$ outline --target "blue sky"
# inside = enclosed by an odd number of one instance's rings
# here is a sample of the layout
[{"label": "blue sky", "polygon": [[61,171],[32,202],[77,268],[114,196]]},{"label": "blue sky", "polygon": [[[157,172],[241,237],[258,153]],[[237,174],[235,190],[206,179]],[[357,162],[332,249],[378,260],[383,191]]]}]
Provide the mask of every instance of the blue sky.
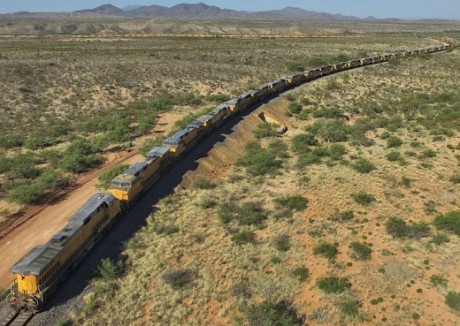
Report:
[{"label": "blue sky", "polygon": [[[396,17],[401,18],[439,18],[460,20],[460,0],[454,0],[279,0],[275,1],[259,0],[202,0],[204,3],[230,9],[253,11],[264,10],[281,9],[287,6],[292,6],[310,10],[362,17],[373,16],[380,18]],[[81,0],[0,0],[0,13],[23,11],[72,11],[82,9],[90,9],[105,3],[110,3],[121,8],[127,5],[148,5],[155,4],[169,7],[179,3],[197,3],[201,1],[184,0]]]}]

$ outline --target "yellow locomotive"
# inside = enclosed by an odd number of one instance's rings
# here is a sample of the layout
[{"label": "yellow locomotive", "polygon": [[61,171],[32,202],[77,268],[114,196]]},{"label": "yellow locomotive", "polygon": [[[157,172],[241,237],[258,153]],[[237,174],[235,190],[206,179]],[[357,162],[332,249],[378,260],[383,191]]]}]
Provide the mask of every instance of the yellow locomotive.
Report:
[{"label": "yellow locomotive", "polygon": [[44,302],[58,282],[84,255],[94,244],[108,226],[120,213],[120,202],[110,194],[100,193],[93,196],[71,217],[66,225],[45,244],[35,247],[13,266],[11,270],[16,276],[16,281],[10,296],[10,304],[17,309],[35,309]]}]

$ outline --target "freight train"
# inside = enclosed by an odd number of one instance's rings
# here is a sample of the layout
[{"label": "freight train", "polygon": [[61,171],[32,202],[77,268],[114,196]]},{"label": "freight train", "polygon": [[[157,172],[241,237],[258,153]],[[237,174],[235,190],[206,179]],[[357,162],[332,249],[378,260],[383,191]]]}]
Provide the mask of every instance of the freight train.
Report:
[{"label": "freight train", "polygon": [[218,106],[207,114],[200,117],[186,126],[186,128],[175,133],[164,141],[161,147],[156,147],[147,153],[145,160],[134,164],[113,179],[107,192],[94,195],[69,219],[67,224],[45,244],[35,247],[9,269],[17,276],[7,300],[15,310],[37,311],[58,286],[59,282],[78,264],[101,237],[111,223],[118,217],[160,178],[169,167],[206,135],[233,116],[247,109],[257,102],[309,81],[335,73],[364,66],[401,58],[449,50],[454,45],[444,45],[425,49],[395,53],[363,58],[320,67],[293,74],[267,83],[247,92],[240,96]]}]

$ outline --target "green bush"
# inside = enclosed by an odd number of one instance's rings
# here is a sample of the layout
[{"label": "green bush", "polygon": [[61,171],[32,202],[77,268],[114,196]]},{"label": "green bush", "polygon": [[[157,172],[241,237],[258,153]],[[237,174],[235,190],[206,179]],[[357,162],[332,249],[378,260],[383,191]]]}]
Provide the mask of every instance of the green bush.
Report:
[{"label": "green bush", "polygon": [[286,67],[289,71],[293,72],[297,72],[305,70],[304,66],[300,63],[296,61],[290,61],[286,62]]},{"label": "green bush", "polygon": [[179,268],[175,269],[171,269],[167,271],[162,274],[162,278],[165,283],[171,286],[174,290],[178,290],[183,288],[185,287],[193,281],[195,277],[195,273],[189,269],[183,268]]},{"label": "green bush", "polygon": [[368,206],[370,205],[376,200],[375,197],[370,194],[364,193],[366,192],[361,191],[361,192],[354,194],[352,194],[353,199],[358,203],[364,206]]},{"label": "green bush", "polygon": [[205,97],[205,100],[211,102],[222,103],[227,101],[231,99],[230,98],[228,95],[222,94],[210,94]]},{"label": "green bush", "polygon": [[399,137],[395,136],[389,136],[387,140],[387,147],[389,148],[398,147],[402,145],[403,143],[401,139]]},{"label": "green bush", "polygon": [[285,207],[291,210],[299,211],[303,210],[307,207],[308,203],[308,200],[302,196],[298,195],[294,195],[290,196],[287,196],[275,198],[275,201],[274,199],[276,205],[281,207]]},{"label": "green bush", "polygon": [[279,235],[274,239],[273,243],[276,249],[284,252],[289,250],[290,248],[290,236],[286,234],[281,234],[283,235]]},{"label": "green bush", "polygon": [[343,111],[339,108],[335,107],[322,107],[313,112],[313,116],[316,118],[322,118],[335,119],[343,116],[344,115]]},{"label": "green bush", "polygon": [[319,145],[318,141],[315,139],[314,135],[305,133],[307,134],[299,134],[293,137],[292,142],[292,146],[294,151],[301,154],[306,153],[310,151],[310,146],[315,146]]},{"label": "green bush", "polygon": [[338,253],[338,249],[336,244],[323,243],[321,244],[320,244],[314,248],[314,254],[317,255],[322,256],[328,259],[329,260],[334,260],[336,257]]},{"label": "green bush", "polygon": [[280,139],[275,139],[269,144],[268,149],[270,152],[278,158],[287,158],[289,157],[288,150],[288,146]]},{"label": "green bush", "polygon": [[328,277],[324,277],[317,280],[317,286],[323,291],[328,294],[339,294],[350,288],[352,286],[349,280],[346,278],[334,276],[330,276]]},{"label": "green bush", "polygon": [[335,221],[349,221],[353,219],[354,217],[354,212],[352,211],[345,211],[341,212],[337,211],[330,215],[330,220]]},{"label": "green bush", "polygon": [[325,141],[334,143],[335,142],[342,142],[347,140],[349,135],[351,131],[351,128],[341,120],[326,120],[324,121],[319,121],[315,122],[312,126],[308,127],[308,130],[314,134],[320,137]]},{"label": "green bush", "polygon": [[101,264],[97,267],[97,272],[98,274],[102,279],[109,280],[117,278],[121,273],[120,270],[120,266],[114,263],[110,258],[106,258],[101,260]]},{"label": "green bush", "polygon": [[249,243],[255,243],[255,233],[252,231],[240,231],[232,236],[231,239],[235,244],[240,245],[246,244]]},{"label": "green bush", "polygon": [[460,311],[460,292],[451,291],[447,294],[445,302],[448,306],[452,309],[456,311]]},{"label": "green bush", "polygon": [[288,112],[291,114],[297,114],[301,112],[303,107],[302,106],[301,104],[295,101],[293,102],[291,102],[288,107]]},{"label": "green bush", "polygon": [[125,171],[129,166],[125,164],[121,164],[114,167],[106,171],[101,173],[98,178],[98,183],[96,187],[100,189],[105,189],[109,188],[110,185],[112,180],[117,176]]},{"label": "green bush", "polygon": [[434,235],[431,240],[430,243],[434,243],[436,245],[441,245],[450,241],[449,237],[445,234],[441,233],[437,233],[439,234]]},{"label": "green bush", "polygon": [[446,287],[448,283],[447,279],[446,279],[440,275],[432,275],[430,278],[430,282],[435,286],[439,286]]},{"label": "green bush", "polygon": [[287,301],[281,301],[277,303],[273,303],[268,301],[264,301],[261,303],[246,306],[242,309],[248,326],[299,326],[304,325],[305,317],[299,314],[292,305],[292,303]]},{"label": "green bush", "polygon": [[366,159],[362,158],[360,158],[353,163],[352,166],[353,169],[360,173],[365,174],[369,173],[376,169],[376,166],[370,161]]},{"label": "green bush", "polygon": [[309,276],[309,272],[308,268],[304,267],[303,265],[292,270],[291,275],[295,278],[300,282],[303,282],[307,280]]},{"label": "green bush", "polygon": [[223,224],[227,224],[230,223],[233,217],[233,210],[231,205],[227,203],[223,203],[218,206],[218,217]]},{"label": "green bush", "polygon": [[60,167],[64,170],[69,172],[78,173],[84,172],[90,168],[102,163],[102,158],[99,156],[94,154],[96,149],[93,149],[86,139],[77,139],[69,145],[69,147],[64,151],[62,159],[60,163]]},{"label": "green bush", "polygon": [[282,167],[282,163],[274,154],[267,150],[262,148],[260,144],[255,142],[251,142],[246,145],[246,150],[245,154],[242,158],[238,159],[237,164],[246,168],[247,172],[255,176],[270,174],[274,174],[276,172]]},{"label": "green bush", "polygon": [[372,249],[366,244],[361,243],[357,242],[352,242],[354,243],[351,243],[350,247],[353,251],[351,257],[357,260],[369,260],[371,259]]},{"label": "green bush", "polygon": [[269,122],[264,122],[260,124],[259,124],[255,131],[254,132],[255,137],[258,138],[264,138],[273,137],[277,135],[277,131],[278,127],[274,124],[268,123]]},{"label": "green bush", "polygon": [[329,154],[330,158],[337,161],[343,159],[343,157],[347,152],[346,148],[344,145],[340,144],[331,144],[329,147]]},{"label": "green bush", "polygon": [[422,158],[433,158],[437,156],[437,155],[436,151],[429,149],[424,151],[423,151],[420,156]]},{"label": "green bush", "polygon": [[268,217],[267,213],[259,202],[248,202],[243,204],[237,209],[238,219],[240,225],[258,225],[263,223]]},{"label": "green bush", "polygon": [[396,161],[400,161],[404,160],[404,159],[401,153],[396,151],[392,151],[387,154],[386,155],[387,160],[392,162]]},{"label": "green bush", "polygon": [[430,235],[431,231],[429,227],[426,223],[420,222],[422,223],[412,223],[408,224],[400,218],[395,217],[391,217],[386,224],[386,229],[389,234],[396,238],[404,238],[406,237],[419,239]]},{"label": "green bush", "polygon": [[458,173],[453,175],[452,175],[449,180],[453,183],[456,184],[460,184],[460,173]]},{"label": "green bush", "polygon": [[359,310],[362,306],[359,300],[349,299],[339,303],[339,308],[341,313],[346,316],[351,317],[357,317],[359,314]]},{"label": "green bush", "polygon": [[35,203],[39,201],[46,192],[55,188],[61,181],[56,173],[52,172],[46,172],[41,175],[35,180],[31,183],[25,184],[17,184],[11,189],[8,197],[11,201],[22,204],[26,204]]},{"label": "green bush", "polygon": [[198,189],[211,189],[215,188],[215,184],[211,183],[206,177],[198,177],[194,182],[194,187]]},{"label": "green bush", "polygon": [[436,216],[436,217],[434,221],[434,226],[439,230],[445,230],[450,231],[456,234],[456,235],[460,235],[460,210],[456,210],[458,211],[454,211],[441,215],[443,214]]}]

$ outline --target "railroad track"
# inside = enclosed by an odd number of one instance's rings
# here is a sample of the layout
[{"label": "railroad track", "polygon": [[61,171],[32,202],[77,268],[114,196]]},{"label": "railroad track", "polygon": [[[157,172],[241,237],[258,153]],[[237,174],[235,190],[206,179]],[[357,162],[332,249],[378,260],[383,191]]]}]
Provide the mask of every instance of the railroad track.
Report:
[{"label": "railroad track", "polygon": [[22,326],[27,325],[27,323],[31,320],[34,315],[34,313],[25,311],[14,311],[12,310],[9,314],[0,320],[0,326]]}]

